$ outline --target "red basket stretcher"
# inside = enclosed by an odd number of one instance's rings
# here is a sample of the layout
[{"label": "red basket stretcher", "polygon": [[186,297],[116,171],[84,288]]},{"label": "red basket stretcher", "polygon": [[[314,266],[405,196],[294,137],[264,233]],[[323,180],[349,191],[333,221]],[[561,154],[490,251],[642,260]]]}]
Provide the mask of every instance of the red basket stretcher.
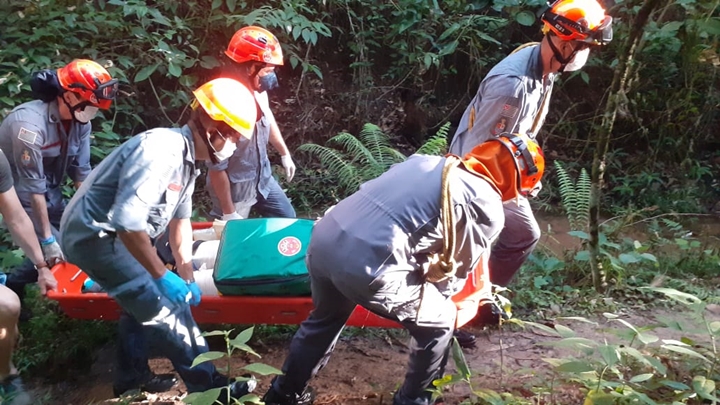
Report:
[{"label": "red basket stretcher", "polygon": [[[192,308],[194,319],[200,324],[258,324],[287,325],[298,324],[305,320],[313,307],[311,297],[269,296],[203,296],[200,305]],[[53,267],[52,271],[58,283],[57,291],[50,291],[47,296],[57,302],[66,315],[72,318],[92,320],[117,320],[121,311],[116,302],[105,293],[82,293],[82,286],[88,276],[75,265],[68,263],[61,263]],[[468,280],[463,290],[452,298],[458,309],[457,325],[461,327],[476,316],[480,300],[488,298],[490,285],[484,259]],[[354,311],[347,323],[348,326],[392,328],[401,327],[398,323],[381,317],[359,306]],[[212,223],[194,223],[193,228],[200,229],[211,227]]]}]

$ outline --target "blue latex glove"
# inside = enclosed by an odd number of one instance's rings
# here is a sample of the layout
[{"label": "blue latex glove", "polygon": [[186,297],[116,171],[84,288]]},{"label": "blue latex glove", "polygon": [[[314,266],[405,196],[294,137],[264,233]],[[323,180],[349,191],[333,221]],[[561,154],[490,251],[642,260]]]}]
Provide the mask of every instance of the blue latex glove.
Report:
[{"label": "blue latex glove", "polygon": [[187,283],[176,274],[171,271],[166,271],[162,277],[154,280],[163,295],[169,299],[172,303],[179,304],[187,303],[192,296],[192,294]]},{"label": "blue latex glove", "polygon": [[201,296],[202,294],[200,289],[198,285],[193,281],[187,285],[189,289],[192,294],[192,296],[189,303],[193,306],[197,306],[200,304],[201,300]]}]

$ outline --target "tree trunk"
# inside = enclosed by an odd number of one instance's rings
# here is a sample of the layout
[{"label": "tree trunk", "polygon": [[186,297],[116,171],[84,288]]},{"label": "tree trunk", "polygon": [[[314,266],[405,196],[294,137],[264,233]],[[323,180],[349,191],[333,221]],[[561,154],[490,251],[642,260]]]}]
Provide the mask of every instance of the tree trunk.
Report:
[{"label": "tree trunk", "polygon": [[615,120],[619,109],[624,107],[627,102],[627,81],[633,67],[633,60],[642,38],[644,28],[653,11],[661,5],[664,0],[646,0],[634,20],[627,42],[626,52],[620,56],[614,75],[601,124],[596,133],[597,144],[594,153],[591,175],[592,186],[591,186],[589,211],[590,217],[590,263],[594,287],[599,292],[603,291],[605,282],[603,278],[602,267],[599,251],[599,222],[602,185],[609,142]]}]

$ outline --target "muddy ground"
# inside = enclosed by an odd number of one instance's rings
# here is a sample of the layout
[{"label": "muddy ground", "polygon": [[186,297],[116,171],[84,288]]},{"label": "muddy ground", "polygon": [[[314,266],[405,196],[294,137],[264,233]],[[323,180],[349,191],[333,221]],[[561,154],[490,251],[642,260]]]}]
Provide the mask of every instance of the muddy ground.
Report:
[{"label": "muddy ground", "polygon": [[[311,383],[319,395],[316,404],[391,404],[393,392],[402,381],[407,360],[407,334],[401,329],[363,329],[353,328],[344,334],[328,364]],[[472,379],[475,389],[485,388],[529,398],[534,396],[533,387],[548,387],[552,378],[549,365],[544,359],[572,356],[576,353],[541,344],[559,339],[537,329],[529,328],[524,330],[516,326],[508,325],[500,329],[489,330],[471,326],[467,329],[478,335],[477,348],[463,350],[473,375]],[[99,351],[90,373],[52,386],[40,381],[29,381],[29,385],[45,405],[81,405],[119,403],[112,400],[112,370],[114,347],[109,346]],[[237,376],[241,374],[240,368],[251,362],[261,362],[280,368],[291,336],[291,330],[280,328],[281,334],[263,333],[261,338],[251,340],[250,345],[263,357],[259,359],[245,355],[236,355],[231,362],[231,375]],[[596,324],[565,320],[556,321],[575,330],[577,336],[597,341],[619,339],[610,331],[624,328],[597,313],[592,319]],[[567,224],[561,219],[546,219],[541,221],[542,236],[541,247],[558,253],[576,246],[577,239],[567,236]],[[659,310],[651,312],[630,312],[622,314],[624,319],[636,326],[651,325],[659,317],[670,317],[684,323],[687,317],[681,311]],[[583,393],[574,386],[556,385],[549,396],[539,403],[574,404],[582,403]],[[181,404],[185,393],[184,385],[180,382],[170,391],[159,396],[148,395],[145,399],[127,403]],[[454,385],[444,394],[445,404],[456,404],[467,398],[469,391],[467,385]],[[151,366],[156,373],[172,372],[172,366],[166,359],[151,359]],[[680,339],[680,333],[667,329],[657,329],[653,333],[663,338]],[[271,377],[260,378],[257,391],[261,396],[268,387]],[[713,320],[720,320],[720,308],[707,313]],[[567,311],[561,307],[558,313],[546,313],[552,326],[552,319]],[[716,229],[701,229],[705,235],[717,235]],[[220,341],[210,341],[216,350],[224,349]],[[228,364],[216,362],[219,368],[224,369]],[[455,368],[451,360],[448,372],[453,372]]]},{"label": "muddy ground", "polygon": [[[329,363],[311,383],[319,395],[315,404],[392,404],[392,391],[402,382],[407,358],[407,337],[401,330],[364,330],[354,329],[341,339]],[[577,354],[569,350],[541,345],[559,339],[535,328],[521,329],[514,325],[498,330],[469,329],[478,335],[477,348],[463,350],[473,375],[472,380],[476,389],[484,388],[528,398],[535,397],[533,387],[549,387],[552,374],[545,358],[563,358]],[[36,387],[35,392],[46,399],[43,403],[50,405],[128,404],[112,399],[112,367],[113,347],[101,350],[90,374],[54,386]],[[258,361],[278,367],[282,365],[289,339],[273,338],[269,341],[257,340],[251,345],[263,358],[258,359],[244,355],[236,355],[231,362],[232,375],[239,375],[241,366]],[[596,324],[567,320],[557,321],[573,329],[578,336],[597,341],[619,339],[611,330],[623,330],[622,326],[603,317],[595,318]],[[129,403],[134,404],[180,405],[185,394],[184,385],[180,382],[170,391],[161,395],[149,395]],[[656,316],[669,317],[685,323],[686,317],[682,312],[665,310],[652,313],[623,314],[623,318],[635,326],[647,325],[654,322]],[[582,402],[583,393],[575,387],[559,384],[553,391],[553,404],[577,404]],[[468,387],[464,384],[451,387],[444,395],[446,404],[457,404],[468,397]],[[172,372],[172,365],[166,359],[152,359],[151,366],[156,373]],[[684,335],[662,327],[651,332],[665,339],[678,339]],[[257,392],[264,393],[269,384],[270,377],[260,378]],[[720,320],[720,309],[708,313],[711,319]],[[227,367],[227,363],[215,362],[219,368]],[[452,372],[456,369],[452,362],[447,372]]]}]

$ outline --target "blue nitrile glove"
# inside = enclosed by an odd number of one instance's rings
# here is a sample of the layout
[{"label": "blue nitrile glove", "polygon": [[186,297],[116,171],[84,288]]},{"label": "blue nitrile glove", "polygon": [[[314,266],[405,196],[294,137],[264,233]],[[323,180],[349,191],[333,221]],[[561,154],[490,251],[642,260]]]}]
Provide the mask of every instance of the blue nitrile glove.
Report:
[{"label": "blue nitrile glove", "polygon": [[201,297],[202,293],[199,287],[195,281],[188,283],[187,285],[189,289],[192,294],[192,296],[189,303],[193,306],[197,306],[199,305],[201,301]]},{"label": "blue nitrile glove", "polygon": [[169,299],[173,303],[178,304],[187,303],[190,299],[192,295],[186,282],[176,274],[171,271],[166,271],[162,277],[154,280],[163,295]]}]

